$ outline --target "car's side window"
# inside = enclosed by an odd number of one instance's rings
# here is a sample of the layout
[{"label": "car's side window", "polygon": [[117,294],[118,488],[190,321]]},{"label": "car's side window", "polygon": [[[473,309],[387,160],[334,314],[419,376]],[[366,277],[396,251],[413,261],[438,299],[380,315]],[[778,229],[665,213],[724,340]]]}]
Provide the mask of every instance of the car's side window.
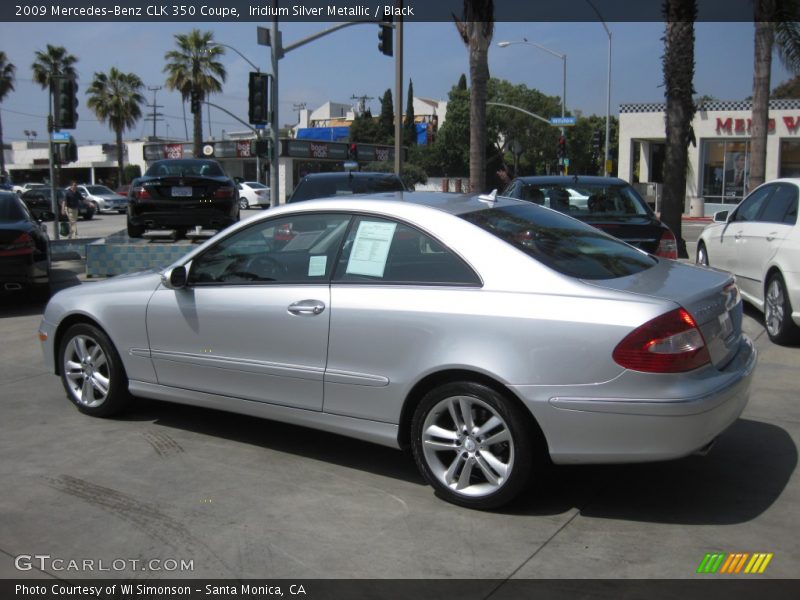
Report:
[{"label": "car's side window", "polygon": [[285,283],[316,283],[328,281],[351,217],[344,214],[311,214],[288,216],[257,223],[223,239],[192,261],[188,283],[197,285]]},{"label": "car's side window", "polygon": [[756,221],[769,196],[775,191],[775,186],[774,185],[764,186],[755,191],[749,196],[745,198],[736,210],[732,220],[734,222],[745,222]]},{"label": "car's side window", "polygon": [[775,223],[795,224],[797,218],[798,196],[798,191],[796,186],[788,183],[778,183],[774,192],[770,197],[766,205],[758,218],[759,221]]},{"label": "car's side window", "polygon": [[334,277],[335,282],[371,282],[389,284],[457,285],[477,286],[481,285],[480,279],[462,259],[432,237],[404,223],[376,217],[359,217],[353,224],[345,241]]}]

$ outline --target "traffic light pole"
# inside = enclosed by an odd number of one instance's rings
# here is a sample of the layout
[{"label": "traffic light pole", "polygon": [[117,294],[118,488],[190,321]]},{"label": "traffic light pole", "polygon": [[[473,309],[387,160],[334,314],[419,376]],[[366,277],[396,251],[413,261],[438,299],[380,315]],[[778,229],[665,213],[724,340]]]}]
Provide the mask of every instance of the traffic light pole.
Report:
[{"label": "traffic light pole", "polygon": [[60,240],[60,207],[58,206],[57,187],[55,180],[55,149],[53,139],[54,126],[53,125],[53,107],[52,80],[51,80],[49,97],[48,132],[49,171],[51,194],[51,210],[54,214],[53,223],[53,240]]}]

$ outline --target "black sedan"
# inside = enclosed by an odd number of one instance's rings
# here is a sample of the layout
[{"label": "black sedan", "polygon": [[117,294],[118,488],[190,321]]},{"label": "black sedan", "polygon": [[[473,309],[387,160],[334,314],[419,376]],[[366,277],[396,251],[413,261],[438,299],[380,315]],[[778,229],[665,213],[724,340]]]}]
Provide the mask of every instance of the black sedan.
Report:
[{"label": "black sedan", "polygon": [[128,199],[127,224],[128,237],[139,238],[148,230],[174,230],[180,235],[189,229],[199,226],[205,229],[221,230],[239,220],[238,190],[235,183],[216,161],[200,159],[171,159],[156,161],[150,166],[144,175],[131,183]]},{"label": "black sedan", "polygon": [[[34,218],[16,194],[8,191],[0,191],[0,289],[7,291],[14,291],[26,289],[45,294],[49,291],[50,255],[49,240],[46,232]],[[49,218],[54,216],[49,212]]]},{"label": "black sedan", "polygon": [[631,185],[621,179],[587,176],[531,176],[514,179],[503,192],[504,196],[530,201],[562,212],[587,223],[647,252],[664,258],[677,259],[677,243],[674,235],[668,227],[662,223]]},{"label": "black sedan", "polygon": [[[21,199],[32,214],[33,218],[37,220],[49,220],[53,218],[53,209],[51,200],[52,196],[50,187],[43,187],[34,188],[25,192],[21,195]],[[97,210],[95,204],[89,200],[84,198],[82,204],[79,208],[79,217],[85,220],[91,220],[94,216]],[[64,199],[65,193],[63,189],[57,189],[59,208]]]}]

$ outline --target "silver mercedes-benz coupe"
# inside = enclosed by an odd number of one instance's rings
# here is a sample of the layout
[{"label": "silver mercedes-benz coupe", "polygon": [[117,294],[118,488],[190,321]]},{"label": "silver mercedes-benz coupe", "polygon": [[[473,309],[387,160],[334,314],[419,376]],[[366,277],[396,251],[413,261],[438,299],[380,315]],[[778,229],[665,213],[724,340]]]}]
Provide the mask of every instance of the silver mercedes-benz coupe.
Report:
[{"label": "silver mercedes-benz coupe", "polygon": [[502,198],[414,192],[311,201],[278,207],[233,225],[164,270],[131,274],[58,292],[47,305],[39,331],[46,363],[61,378],[69,399],[85,414],[107,417],[127,408],[136,396],[212,408],[303,425],[411,451],[424,477],[445,500],[471,508],[494,508],[508,502],[536,478],[541,460],[559,463],[609,463],[666,460],[703,451],[738,418],[747,401],[757,352],[742,331],[742,303],[731,275],[651,256],[567,215],[527,202]]}]

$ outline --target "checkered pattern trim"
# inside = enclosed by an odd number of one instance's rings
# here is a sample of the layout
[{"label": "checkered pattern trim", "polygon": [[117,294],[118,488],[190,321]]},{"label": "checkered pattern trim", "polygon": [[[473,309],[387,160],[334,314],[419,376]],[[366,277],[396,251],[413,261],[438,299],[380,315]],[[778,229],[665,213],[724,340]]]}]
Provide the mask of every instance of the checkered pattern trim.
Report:
[{"label": "checkered pattern trim", "polygon": [[[752,102],[748,100],[744,101],[712,101],[706,102],[702,105],[702,109],[708,111],[748,111],[752,110]],[[666,109],[666,103],[644,103],[640,104],[624,104],[620,105],[620,113],[641,113],[664,112]],[[778,99],[769,101],[769,110],[787,110],[800,109],[800,99]]]},{"label": "checkered pattern trim", "polygon": [[105,277],[166,266],[184,256],[190,248],[184,244],[111,244],[97,243],[86,246],[86,273],[88,277]]}]

